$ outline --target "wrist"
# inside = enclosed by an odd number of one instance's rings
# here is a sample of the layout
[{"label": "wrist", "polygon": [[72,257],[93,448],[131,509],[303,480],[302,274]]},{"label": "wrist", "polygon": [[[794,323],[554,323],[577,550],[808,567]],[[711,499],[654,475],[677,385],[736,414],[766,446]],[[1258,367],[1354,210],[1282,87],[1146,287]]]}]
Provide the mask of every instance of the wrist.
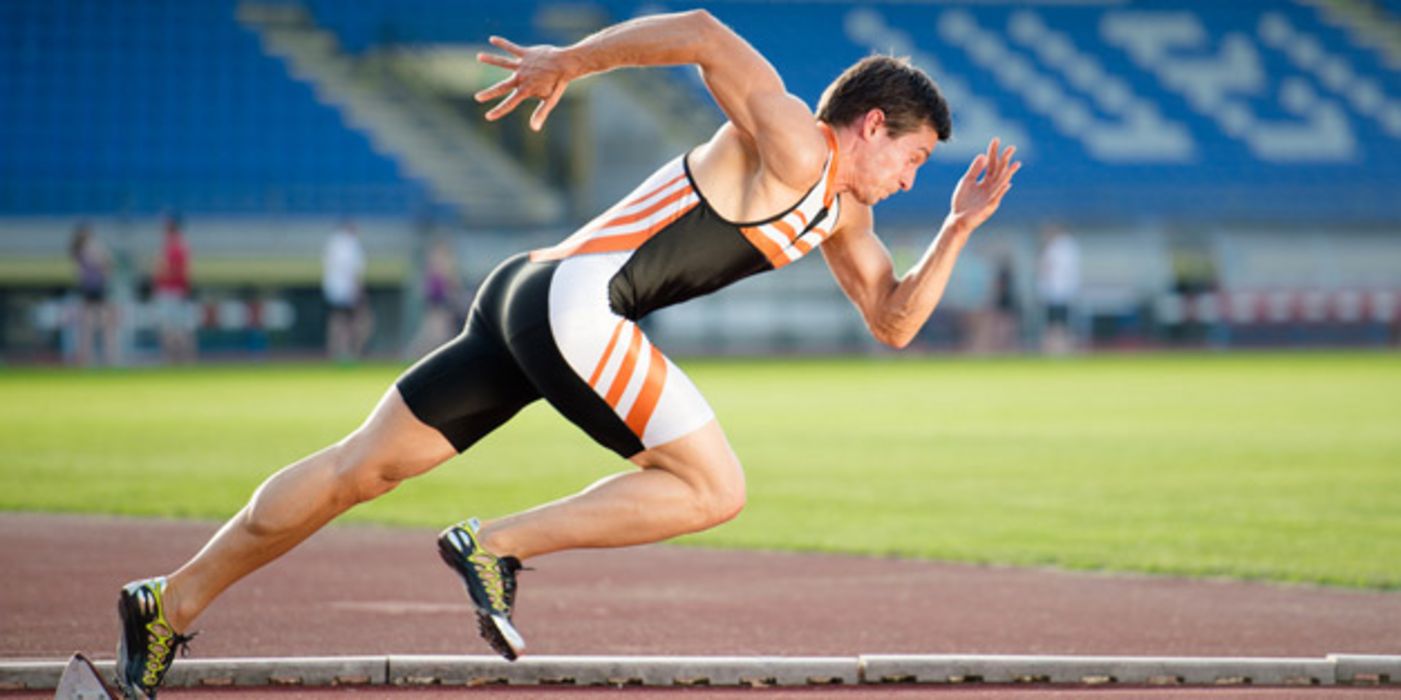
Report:
[{"label": "wrist", "polygon": [[578,43],[565,47],[556,49],[556,60],[565,81],[571,81],[597,71],[594,67],[590,66],[588,48]]},{"label": "wrist", "polygon": [[976,226],[964,218],[958,217],[951,213],[945,219],[941,228],[941,234],[961,238],[965,238],[969,236],[976,227]]}]

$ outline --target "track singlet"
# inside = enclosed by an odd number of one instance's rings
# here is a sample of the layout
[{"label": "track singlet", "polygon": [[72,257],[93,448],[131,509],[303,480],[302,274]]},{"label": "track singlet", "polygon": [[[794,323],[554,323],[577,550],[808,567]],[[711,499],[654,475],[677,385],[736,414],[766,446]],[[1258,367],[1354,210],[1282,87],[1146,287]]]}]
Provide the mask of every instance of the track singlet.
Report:
[{"label": "track singlet", "polygon": [[620,202],[555,246],[531,252],[530,260],[539,262],[610,253],[627,254],[608,282],[608,301],[614,313],[634,321],[655,310],[718,290],[752,274],[783,267],[813,250],[829,236],[839,214],[839,199],[835,196],[834,183],[838,154],[835,136],[829,127],[821,125],[829,145],[829,155],[822,176],[797,203],[776,216],[753,223],[735,223],[720,217],[697,188],[684,155],[671,160]]}]

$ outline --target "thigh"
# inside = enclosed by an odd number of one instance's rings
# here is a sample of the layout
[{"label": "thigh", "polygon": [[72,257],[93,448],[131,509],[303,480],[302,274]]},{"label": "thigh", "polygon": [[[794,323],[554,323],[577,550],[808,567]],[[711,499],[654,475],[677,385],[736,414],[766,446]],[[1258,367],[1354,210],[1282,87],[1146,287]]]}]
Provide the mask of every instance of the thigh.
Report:
[{"label": "thigh", "polygon": [[355,469],[371,467],[378,470],[375,476],[401,481],[426,472],[454,456],[459,451],[441,431],[419,419],[409,408],[398,387],[394,386],[386,392],[367,420],[343,443],[348,455],[342,464]]},{"label": "thigh", "polygon": [[672,473],[694,488],[701,488],[713,491],[743,489],[744,477],[740,461],[734,452],[718,422],[712,419],[694,431],[668,442],[647,449],[633,456],[630,461],[645,469],[660,468]]},{"label": "thigh", "polygon": [[688,376],[648,340],[645,334],[632,322],[617,318],[614,324],[588,329],[575,329],[564,336],[552,333],[544,326],[522,334],[511,346],[528,376],[554,408],[598,442],[626,458],[692,433],[714,419],[713,411]]},{"label": "thigh", "polygon": [[512,276],[509,294],[498,297],[502,303],[487,303],[488,314],[500,319],[501,334],[524,374],[554,408],[599,443],[626,458],[695,431],[714,417],[712,411],[690,379],[655,346],[635,323],[613,312],[608,301],[608,282],[625,256],[600,255],[555,262],[521,262]]},{"label": "thigh", "polygon": [[425,357],[404,373],[395,384],[406,406],[419,421],[436,429],[461,453],[487,434],[508,420],[527,405],[540,397],[534,386],[521,371],[515,358],[498,338],[497,332],[480,312],[474,311],[461,334]]}]

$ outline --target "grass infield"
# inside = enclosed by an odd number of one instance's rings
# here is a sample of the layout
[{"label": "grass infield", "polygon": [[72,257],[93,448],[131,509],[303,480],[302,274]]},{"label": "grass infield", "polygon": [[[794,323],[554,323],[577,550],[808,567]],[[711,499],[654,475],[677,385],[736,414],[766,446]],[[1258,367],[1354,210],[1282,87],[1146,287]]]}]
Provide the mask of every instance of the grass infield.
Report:
[{"label": "grass infield", "polygon": [[[681,363],[710,399],[747,469],[750,505],[736,521],[685,541],[715,547],[838,551],[965,561],[1401,588],[1401,355],[1366,353],[1099,356],[1065,360],[932,358],[800,360],[694,360]],[[269,365],[109,371],[0,369],[0,508],[222,519],[234,512],[263,478],[282,465],[332,442],[357,425],[402,367]],[[467,454],[345,516],[350,520],[437,527],[467,515],[496,516],[565,495],[625,466],[539,402]]]}]

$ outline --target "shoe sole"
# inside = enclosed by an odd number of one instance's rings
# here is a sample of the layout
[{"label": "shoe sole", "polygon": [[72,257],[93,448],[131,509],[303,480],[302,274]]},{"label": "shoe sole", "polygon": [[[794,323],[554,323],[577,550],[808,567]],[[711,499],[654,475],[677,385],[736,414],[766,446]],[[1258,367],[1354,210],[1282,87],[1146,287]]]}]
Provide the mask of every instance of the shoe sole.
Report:
[{"label": "shoe sole", "polygon": [[458,568],[459,552],[443,538],[439,538],[438,543],[440,557],[459,577],[468,591],[468,599],[472,602],[478,622],[479,634],[493,650],[508,660],[515,661],[526,647],[523,638],[513,625],[510,620],[478,605],[471,595],[471,585],[467,575]]},{"label": "shoe sole", "polygon": [[509,620],[501,616],[493,614],[486,614],[478,611],[477,615],[479,626],[479,632],[493,649],[509,661],[515,661],[525,649],[525,643],[522,637]]},{"label": "shoe sole", "polygon": [[144,700],[155,697],[154,694],[149,695],[137,687],[127,682],[124,671],[128,663],[130,656],[128,641],[128,620],[136,618],[131,597],[124,588],[120,594],[118,604],[118,614],[123,628],[119,643],[115,668],[115,680],[119,690],[123,696],[129,700]]}]

